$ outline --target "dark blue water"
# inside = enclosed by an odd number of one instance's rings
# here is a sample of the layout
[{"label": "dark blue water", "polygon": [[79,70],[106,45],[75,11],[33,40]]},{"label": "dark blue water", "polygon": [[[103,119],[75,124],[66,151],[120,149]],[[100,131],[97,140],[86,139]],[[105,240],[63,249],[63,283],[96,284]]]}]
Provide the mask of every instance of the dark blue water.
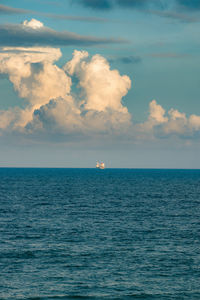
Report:
[{"label": "dark blue water", "polygon": [[141,170],[109,169],[105,170],[79,169],[0,169],[0,299],[100,299],[200,299],[200,170]]}]

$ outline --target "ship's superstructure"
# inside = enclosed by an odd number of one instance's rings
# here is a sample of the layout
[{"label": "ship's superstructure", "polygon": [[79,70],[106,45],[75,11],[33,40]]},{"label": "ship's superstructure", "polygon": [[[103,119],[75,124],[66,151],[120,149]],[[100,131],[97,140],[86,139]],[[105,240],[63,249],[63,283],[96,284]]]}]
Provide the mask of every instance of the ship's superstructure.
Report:
[{"label": "ship's superstructure", "polygon": [[102,163],[97,162],[96,167],[96,168],[101,169],[105,169],[105,163],[101,162]]}]

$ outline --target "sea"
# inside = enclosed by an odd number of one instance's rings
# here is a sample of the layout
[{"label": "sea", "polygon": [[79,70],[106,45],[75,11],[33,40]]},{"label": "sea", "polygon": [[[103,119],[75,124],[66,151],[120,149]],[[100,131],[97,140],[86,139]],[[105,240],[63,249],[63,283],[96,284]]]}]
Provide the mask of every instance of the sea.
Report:
[{"label": "sea", "polygon": [[19,168],[0,168],[0,300],[29,299],[29,300],[100,299],[157,299],[161,300],[172,299],[200,299],[200,170],[121,169],[107,169],[103,170],[93,169]]}]

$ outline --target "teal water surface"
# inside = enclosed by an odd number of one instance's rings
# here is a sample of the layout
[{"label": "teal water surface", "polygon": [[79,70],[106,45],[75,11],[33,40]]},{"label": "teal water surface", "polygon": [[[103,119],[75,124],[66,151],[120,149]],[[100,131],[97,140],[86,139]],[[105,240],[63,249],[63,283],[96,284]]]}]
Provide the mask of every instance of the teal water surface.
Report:
[{"label": "teal water surface", "polygon": [[59,299],[194,299],[200,299],[200,170],[160,170],[108,169],[104,170],[84,169],[11,169],[1,168],[0,173],[0,299],[30,299],[34,300]]}]

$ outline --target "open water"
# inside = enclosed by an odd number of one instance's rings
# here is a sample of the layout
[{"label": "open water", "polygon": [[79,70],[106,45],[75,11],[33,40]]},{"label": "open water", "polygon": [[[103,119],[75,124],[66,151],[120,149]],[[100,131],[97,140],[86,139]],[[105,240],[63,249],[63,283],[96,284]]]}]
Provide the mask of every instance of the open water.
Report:
[{"label": "open water", "polygon": [[101,170],[89,169],[7,169],[1,168],[0,173],[0,299],[28,299],[32,300],[61,299],[178,299],[200,299],[200,170],[156,170],[112,169]]}]

